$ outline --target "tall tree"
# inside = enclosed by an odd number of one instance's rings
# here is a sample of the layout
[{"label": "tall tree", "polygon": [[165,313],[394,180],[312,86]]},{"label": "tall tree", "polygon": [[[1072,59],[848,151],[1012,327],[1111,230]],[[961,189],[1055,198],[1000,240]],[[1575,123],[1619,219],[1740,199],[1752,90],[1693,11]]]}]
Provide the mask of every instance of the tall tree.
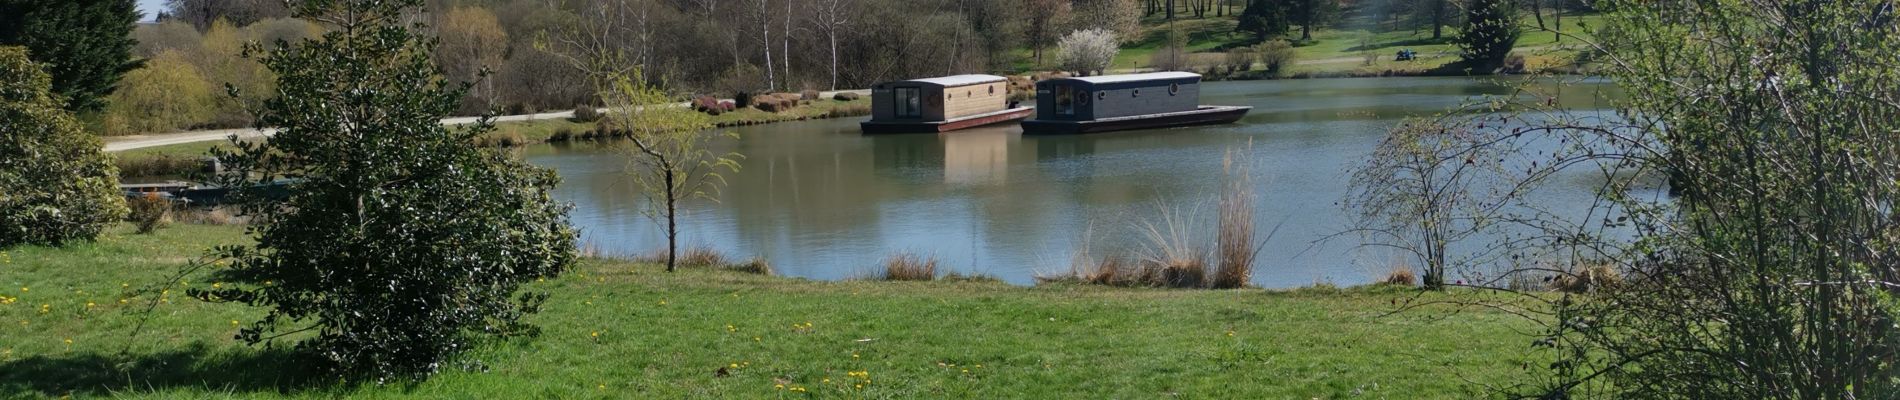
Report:
[{"label": "tall tree", "polygon": [[143,65],[131,57],[131,51],[137,42],[131,37],[134,25],[141,17],[133,0],[0,0],[0,45],[24,46],[52,77],[52,92],[64,98],[66,109],[79,112],[100,110],[104,105],[104,98],[114,91],[123,74]]},{"label": "tall tree", "polygon": [[[201,300],[269,307],[267,315],[238,332],[238,338],[254,345],[299,332],[297,348],[329,362],[329,369],[350,377],[425,379],[479,337],[532,332],[520,318],[535,311],[547,295],[521,292],[521,284],[557,275],[575,261],[575,232],[565,219],[569,206],[554,201],[549,193],[559,178],[498,150],[477,147],[474,140],[493,129],[487,120],[454,129],[438,122],[453,112],[468,87],[447,82],[432,61],[432,39],[421,34],[425,28],[405,22],[422,0],[309,0],[298,5],[298,16],[335,27],[320,39],[273,50],[262,60],[278,77],[278,96],[265,102],[257,124],[280,129],[261,143],[234,142],[235,152],[217,151],[229,169],[218,178],[226,186],[243,188],[236,196],[242,214],[251,217],[254,244],[218,247],[210,255],[226,263],[222,274],[238,284],[187,292]],[[273,195],[271,187],[288,186]]]},{"label": "tall tree", "polygon": [[0,249],[21,244],[53,245],[93,239],[105,228],[119,221],[127,213],[117,187],[117,173],[110,160],[100,149],[104,146],[97,137],[86,133],[71,113],[62,109],[65,103],[51,92],[51,78],[28,58],[28,50],[15,46],[0,46],[0,75],[9,78],[0,80]]},{"label": "tall tree", "polygon": [[1139,12],[1135,7],[1134,0],[1077,0],[1073,7],[1072,30],[1103,29],[1108,30],[1125,43],[1139,40],[1140,29]]},{"label": "tall tree", "polygon": [[1286,0],[1290,10],[1290,19],[1301,26],[1301,41],[1312,40],[1312,31],[1316,28],[1322,27],[1333,22],[1338,17],[1338,7],[1337,0]]},{"label": "tall tree", "polygon": [[1071,2],[1067,0],[1023,0],[1022,8],[1025,21],[1025,35],[1038,65],[1043,65],[1043,51],[1049,46],[1054,44],[1063,31],[1061,27],[1066,26],[1071,13]]},{"label": "tall tree", "polygon": [[731,153],[719,156],[704,148],[708,142],[719,137],[736,138],[736,134],[706,133],[715,126],[707,115],[684,107],[673,107],[674,99],[658,86],[646,84],[637,70],[632,76],[616,76],[610,87],[602,88],[601,97],[606,100],[609,111],[606,122],[629,132],[634,180],[647,197],[646,214],[657,221],[663,221],[667,243],[666,270],[671,273],[677,268],[680,228],[678,224],[679,206],[684,202],[696,199],[716,200],[717,191],[726,183],[723,173],[738,172],[740,155]]},{"label": "tall tree", "polygon": [[508,35],[502,28],[497,17],[487,9],[478,7],[456,7],[441,15],[438,31],[440,43],[434,56],[450,81],[478,83],[471,94],[464,102],[458,113],[465,115],[478,114],[497,106],[498,100],[493,80],[482,78],[481,73],[501,67],[507,47],[499,45],[507,42]]}]

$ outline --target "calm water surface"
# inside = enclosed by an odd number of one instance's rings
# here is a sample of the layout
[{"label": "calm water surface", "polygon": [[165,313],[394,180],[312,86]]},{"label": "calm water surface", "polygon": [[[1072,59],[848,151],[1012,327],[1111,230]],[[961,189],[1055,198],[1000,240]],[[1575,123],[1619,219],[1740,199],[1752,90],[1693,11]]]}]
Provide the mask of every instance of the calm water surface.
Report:
[{"label": "calm water surface", "polygon": [[[867,276],[885,256],[900,251],[935,254],[948,270],[995,275],[1013,283],[1030,283],[1037,273],[1065,271],[1072,255],[1085,247],[1097,256],[1140,248],[1136,224],[1166,206],[1197,216],[1198,231],[1212,237],[1214,201],[1220,189],[1224,151],[1243,151],[1253,165],[1257,198],[1256,224],[1263,233],[1278,228],[1264,246],[1253,281],[1264,287],[1290,287],[1322,282],[1349,285],[1367,282],[1384,273],[1395,257],[1348,240],[1319,240],[1344,229],[1349,214],[1337,205],[1346,190],[1350,167],[1369,153],[1386,130],[1404,117],[1438,113],[1485,95],[1509,95],[1513,88],[1490,81],[1459,78],[1382,78],[1205,83],[1204,104],[1251,105],[1255,110],[1238,124],[1060,137],[1025,136],[1012,124],[934,135],[862,136],[855,118],[764,125],[737,129],[742,139],[716,150],[742,152],[747,158],[718,203],[699,201],[686,206],[683,243],[706,245],[735,256],[765,256],[782,275],[828,280]],[[574,203],[573,222],[583,230],[583,242],[615,254],[647,253],[665,244],[658,225],[641,213],[642,198],[625,174],[627,159],[613,146],[583,143],[534,146],[523,151],[530,162],[556,169],[565,179],[555,196]],[[1561,87],[1559,102],[1574,111],[1606,111],[1613,85],[1588,81]],[[1581,180],[1538,193],[1553,208],[1588,205],[1590,191]]]}]

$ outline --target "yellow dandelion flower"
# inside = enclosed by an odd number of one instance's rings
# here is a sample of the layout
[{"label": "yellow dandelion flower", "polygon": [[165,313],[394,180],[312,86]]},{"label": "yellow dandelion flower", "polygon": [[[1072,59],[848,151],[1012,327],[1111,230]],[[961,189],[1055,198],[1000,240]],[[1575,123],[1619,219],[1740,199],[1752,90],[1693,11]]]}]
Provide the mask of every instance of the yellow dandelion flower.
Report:
[{"label": "yellow dandelion flower", "polygon": [[729,366],[730,369],[735,369],[739,368],[739,364],[735,363],[730,363]]},{"label": "yellow dandelion flower", "polygon": [[757,342],[762,341],[761,337],[754,336],[756,337],[752,338]]},{"label": "yellow dandelion flower", "polygon": [[858,389],[862,389],[863,387],[863,385],[862,384],[858,384],[854,386]]},{"label": "yellow dandelion flower", "polygon": [[86,308],[90,309],[95,307],[96,305],[95,303],[91,302],[87,302],[86,304]]},{"label": "yellow dandelion flower", "polygon": [[594,338],[598,338],[599,336],[599,332],[595,331],[596,332],[592,332],[591,335]]},{"label": "yellow dandelion flower", "polygon": [[603,383],[597,386],[597,389],[604,390],[606,387],[607,386]]},{"label": "yellow dandelion flower", "polygon": [[211,286],[215,289],[221,289],[222,285],[221,282],[213,282],[215,283]]},{"label": "yellow dandelion flower", "polygon": [[661,300],[657,303],[662,306],[663,306],[667,305],[667,301],[663,300]]},{"label": "yellow dandelion flower", "polygon": [[784,385],[782,384],[777,384],[774,386],[776,390],[777,389],[781,390],[784,389]]},{"label": "yellow dandelion flower", "polygon": [[232,326],[236,326],[239,325],[239,321],[235,320],[231,320],[230,322]]},{"label": "yellow dandelion flower", "polygon": [[21,292],[30,292],[30,288],[28,287],[23,286],[22,288],[21,286]]},{"label": "yellow dandelion flower", "polygon": [[830,383],[831,380],[827,377],[822,379],[821,383],[826,383],[826,384]]},{"label": "yellow dandelion flower", "polygon": [[72,339],[68,338],[67,338],[63,340],[65,344],[70,346],[71,345],[74,343]]},{"label": "yellow dandelion flower", "polygon": [[126,299],[119,299],[119,303],[122,304],[127,304],[130,302]]},{"label": "yellow dandelion flower", "polygon": [[129,288],[129,283],[126,283],[122,282],[121,287],[124,288]]}]

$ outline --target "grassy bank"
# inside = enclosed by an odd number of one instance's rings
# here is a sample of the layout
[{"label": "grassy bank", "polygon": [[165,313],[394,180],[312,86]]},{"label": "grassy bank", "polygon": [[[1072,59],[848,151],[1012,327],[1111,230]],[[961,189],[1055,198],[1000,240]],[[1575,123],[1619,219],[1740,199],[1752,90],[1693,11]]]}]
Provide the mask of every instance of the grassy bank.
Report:
[{"label": "grassy bank", "polygon": [[[817,282],[706,269],[664,273],[655,266],[592,259],[562,278],[535,285],[553,294],[545,310],[529,320],[545,329],[537,339],[489,343],[472,354],[492,367],[484,373],[455,369],[414,387],[339,384],[303,378],[290,367],[283,352],[245,346],[232,340],[233,321],[247,322],[261,315],[255,310],[182,298],[183,287],[218,285],[206,276],[189,277],[167,295],[156,291],[160,282],[211,245],[243,241],[240,227],[178,225],[147,236],[116,228],[99,242],[58,249],[31,247],[9,249],[0,261],[0,387],[0,397],[255,397],[478,398],[500,396],[540,398],[817,397],[872,398],[1134,398],[1179,396],[1233,398],[1468,398],[1479,388],[1469,384],[1515,382],[1526,365],[1543,365],[1522,352],[1528,340],[1513,333],[1522,321],[1487,311],[1425,312],[1381,316],[1416,293],[1404,289],[1200,290],[1124,289],[1070,285],[1015,287],[992,282]],[[146,301],[162,297],[144,333],[129,337]]]},{"label": "grassy bank", "polygon": [[[122,178],[129,179],[181,176],[201,168],[201,160],[212,148],[228,146],[228,141],[221,140],[150,147],[123,151],[114,153]],[[501,122],[495,124],[495,130],[478,140],[483,146],[509,147],[581,139],[593,139],[613,136],[595,131],[598,124],[591,122],[579,122],[568,119],[546,119],[540,120]],[[865,96],[853,101],[820,100],[783,112],[769,112],[748,108],[721,114],[712,118],[716,126],[725,127],[753,125],[791,121],[868,115],[870,111],[870,98]]]}]

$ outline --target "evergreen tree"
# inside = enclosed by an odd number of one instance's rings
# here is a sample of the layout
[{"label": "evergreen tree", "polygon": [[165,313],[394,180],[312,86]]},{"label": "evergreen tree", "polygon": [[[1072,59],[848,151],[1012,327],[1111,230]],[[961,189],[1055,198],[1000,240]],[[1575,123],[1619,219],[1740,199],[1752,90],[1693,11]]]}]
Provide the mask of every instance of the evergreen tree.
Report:
[{"label": "evergreen tree", "polygon": [[[237,195],[243,214],[252,218],[255,244],[217,248],[211,255],[228,263],[225,275],[241,283],[212,291],[192,290],[192,296],[209,301],[230,301],[271,308],[269,315],[241,330],[237,337],[255,345],[291,332],[310,331],[297,346],[328,361],[333,370],[347,376],[421,379],[434,372],[450,357],[469,348],[477,337],[533,332],[519,320],[539,307],[546,294],[520,293],[520,284],[560,273],[575,260],[575,233],[566,220],[567,205],[554,202],[548,193],[559,180],[551,171],[535,168],[499,150],[476,146],[474,140],[493,129],[488,120],[455,129],[438,123],[455,110],[470,84],[450,85],[432,61],[434,39],[422,35],[426,27],[405,23],[423,0],[307,0],[297,7],[300,17],[330,22],[335,28],[318,39],[272,49],[262,62],[278,76],[278,95],[263,104],[257,124],[282,129],[262,143],[233,143],[235,154],[220,154],[229,168],[219,181],[247,189]],[[288,185],[273,196],[272,185]]]},{"label": "evergreen tree", "polygon": [[132,58],[131,51],[136,42],[131,35],[135,24],[141,17],[133,0],[0,0],[0,45],[24,46],[52,77],[52,91],[64,97],[65,108],[72,111],[95,111],[104,107],[104,97],[112,93],[123,74],[140,67],[142,63]]},{"label": "evergreen tree", "polygon": [[1518,15],[1515,5],[1515,0],[1472,0],[1467,7],[1467,20],[1458,42],[1463,60],[1472,71],[1479,73],[1491,73],[1501,68],[1521,35],[1521,28],[1517,22]]},{"label": "evergreen tree", "polygon": [[116,222],[125,215],[124,204],[116,188],[116,171],[101,150],[102,145],[96,137],[85,133],[71,114],[61,108],[64,104],[50,92],[50,77],[30,61],[26,49],[9,46],[0,48],[0,76],[8,77],[0,80],[0,248],[24,243],[54,244],[95,238],[102,229]]},{"label": "evergreen tree", "polygon": [[1289,7],[1287,7],[1287,0],[1249,0],[1247,6],[1240,15],[1237,30],[1250,33],[1258,39],[1262,40],[1289,32],[1291,24]]}]

